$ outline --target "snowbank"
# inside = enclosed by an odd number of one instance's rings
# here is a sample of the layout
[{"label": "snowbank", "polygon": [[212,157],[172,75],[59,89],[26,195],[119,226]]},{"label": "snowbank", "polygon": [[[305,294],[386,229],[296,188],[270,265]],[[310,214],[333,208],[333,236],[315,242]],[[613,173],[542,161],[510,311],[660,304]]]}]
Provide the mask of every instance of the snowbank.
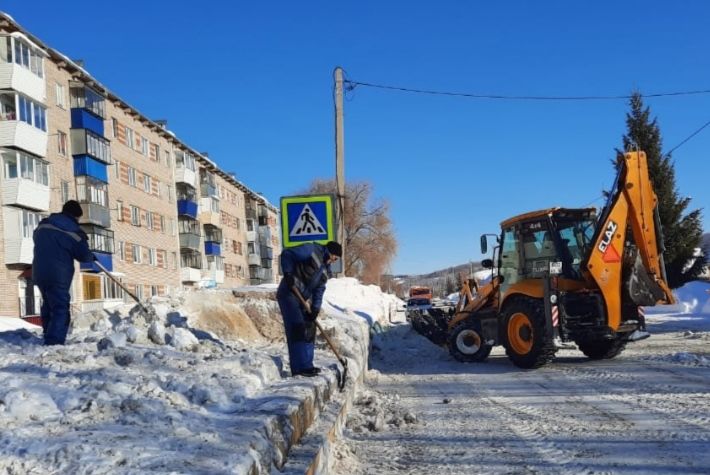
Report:
[{"label": "snowbank", "polygon": [[38,326],[25,322],[23,319],[14,317],[0,317],[0,332],[4,332],[9,331],[22,329],[31,330],[37,330],[40,328]]},{"label": "snowbank", "polygon": [[[182,294],[170,299],[154,299],[155,315],[144,316],[129,306],[76,316],[66,346],[42,347],[40,333],[17,327],[25,322],[12,321],[12,330],[0,333],[0,459],[0,473],[142,473],[156,471],[166,473],[245,473],[257,464],[263,468],[281,464],[293,437],[286,435],[278,451],[271,443],[278,429],[274,413],[315,396],[313,388],[326,382],[324,378],[289,378],[282,323],[272,286],[242,288],[232,292],[209,290]],[[376,286],[363,286],[353,279],[329,280],[321,321],[349,361],[353,375],[362,371],[368,343],[367,327],[375,322],[385,325],[396,307],[397,298],[383,294]],[[334,379],[335,362],[329,351],[319,342],[315,363],[325,368],[325,378]],[[291,421],[281,413],[279,420]]]},{"label": "snowbank", "polygon": [[672,305],[658,305],[654,307],[646,307],[646,314],[662,314],[679,313],[701,315],[706,315],[710,316],[710,283],[703,281],[693,281],[674,291],[676,299],[676,303]]}]

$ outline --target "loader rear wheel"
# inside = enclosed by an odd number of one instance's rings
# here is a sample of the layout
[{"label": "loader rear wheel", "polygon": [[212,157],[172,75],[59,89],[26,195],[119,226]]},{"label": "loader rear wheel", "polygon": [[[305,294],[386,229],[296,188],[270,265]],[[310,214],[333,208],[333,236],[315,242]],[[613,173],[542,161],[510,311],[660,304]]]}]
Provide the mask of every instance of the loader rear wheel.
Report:
[{"label": "loader rear wheel", "polygon": [[539,300],[525,297],[520,297],[507,304],[502,313],[503,321],[505,325],[505,341],[506,353],[511,361],[518,367],[526,369],[537,368],[546,364],[554,358],[556,351],[552,336],[547,334],[545,322],[543,303]]},{"label": "loader rear wheel", "polygon": [[481,334],[480,323],[472,320],[465,320],[453,329],[448,338],[448,345],[450,354],[457,360],[463,362],[483,362],[490,354],[492,347],[486,344]]},{"label": "loader rear wheel", "polygon": [[611,359],[619,355],[625,348],[627,342],[624,339],[616,338],[614,339],[586,339],[577,341],[576,343],[579,349],[588,357],[593,360],[604,359]]}]

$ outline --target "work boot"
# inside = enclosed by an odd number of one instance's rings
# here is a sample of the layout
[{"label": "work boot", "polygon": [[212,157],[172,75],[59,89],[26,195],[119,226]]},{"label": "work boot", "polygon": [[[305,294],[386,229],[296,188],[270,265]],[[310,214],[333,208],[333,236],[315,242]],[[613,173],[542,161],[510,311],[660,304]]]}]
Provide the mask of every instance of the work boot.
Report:
[{"label": "work boot", "polygon": [[318,375],[321,371],[321,369],[317,367],[313,367],[311,368],[305,369],[295,373],[293,373],[293,376],[296,376],[301,375],[307,377],[313,377]]}]

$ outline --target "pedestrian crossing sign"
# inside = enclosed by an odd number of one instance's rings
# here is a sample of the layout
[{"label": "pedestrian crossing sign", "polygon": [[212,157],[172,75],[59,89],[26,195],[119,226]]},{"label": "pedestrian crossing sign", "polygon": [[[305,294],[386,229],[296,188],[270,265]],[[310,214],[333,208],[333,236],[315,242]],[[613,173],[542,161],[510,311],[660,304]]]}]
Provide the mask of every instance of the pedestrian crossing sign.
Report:
[{"label": "pedestrian crossing sign", "polygon": [[297,246],[307,242],[314,242],[322,244],[336,240],[334,205],[335,201],[333,195],[326,194],[324,195],[307,195],[282,197],[280,203],[282,238],[283,247],[285,248]]}]

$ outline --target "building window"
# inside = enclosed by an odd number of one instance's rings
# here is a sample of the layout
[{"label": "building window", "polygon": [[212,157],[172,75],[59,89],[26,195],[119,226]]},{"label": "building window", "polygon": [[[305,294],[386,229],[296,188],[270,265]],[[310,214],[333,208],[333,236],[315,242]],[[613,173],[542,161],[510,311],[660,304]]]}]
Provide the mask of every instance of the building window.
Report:
[{"label": "building window", "polygon": [[123,203],[121,200],[117,200],[117,220],[119,221],[123,221]]},{"label": "building window", "polygon": [[119,241],[118,244],[118,249],[119,259],[122,261],[126,260],[125,259],[125,242],[123,241]]},{"label": "building window", "polygon": [[148,253],[149,265],[153,266],[157,266],[157,256],[156,249],[152,248],[148,248]]},{"label": "building window", "polygon": [[144,156],[148,156],[149,150],[148,152],[149,144],[147,138],[143,137],[141,137],[141,152]]},{"label": "building window", "polygon": [[166,166],[169,167],[171,166],[171,155],[169,150],[165,150],[164,152],[165,162]]},{"label": "building window", "polygon": [[132,258],[133,262],[139,264],[142,262],[142,253],[141,246],[136,244],[132,244],[131,246]]},{"label": "building window", "polygon": [[67,134],[61,131],[58,131],[57,134],[58,147],[58,151],[59,155],[64,156],[68,155],[67,154]]},{"label": "building window", "polygon": [[143,298],[143,285],[139,284],[136,284],[135,287],[135,291],[136,297],[140,300],[144,299]]},{"label": "building window", "polygon": [[126,126],[125,125],[126,144],[128,147],[133,148],[134,146],[134,133],[132,129]]},{"label": "building window", "polygon": [[128,181],[129,185],[135,187],[136,185],[136,170],[132,167],[128,167]]},{"label": "building window", "polygon": [[165,231],[165,223],[164,216],[162,215],[160,215],[159,219],[161,231],[164,235]]},{"label": "building window", "polygon": [[39,223],[44,217],[42,214],[25,210],[22,210],[22,223],[23,237],[28,239],[33,237],[33,233]]},{"label": "building window", "polygon": [[117,180],[120,176],[120,163],[121,162],[117,161],[113,164],[115,165],[114,170],[115,168],[115,178],[117,178]]},{"label": "building window", "polygon": [[134,206],[130,206],[131,216],[131,223],[135,226],[140,226],[140,209]]},{"label": "building window", "polygon": [[16,98],[15,94],[9,93],[2,93],[0,96],[0,120],[4,120],[11,121],[17,120],[16,105]]},{"label": "building window", "polygon": [[177,268],[177,254],[176,252],[172,252],[171,255],[171,261],[172,265],[171,266],[173,270],[176,270]]},{"label": "building window", "polygon": [[101,300],[101,280],[100,276],[92,274],[82,274],[83,292],[83,300]]},{"label": "building window", "polygon": [[66,203],[69,199],[69,182],[67,181],[61,181],[61,199],[62,203]]},{"label": "building window", "polygon": [[148,229],[152,230],[153,228],[153,216],[151,212],[146,212],[146,225]]},{"label": "building window", "polygon": [[158,295],[158,286],[154,285],[152,285],[150,286],[151,292],[151,296],[153,296],[153,297]]},{"label": "building window", "polygon": [[108,207],[108,184],[89,176],[78,176],[76,178],[77,200],[81,203],[87,203],[96,204],[104,207]]},{"label": "building window", "polygon": [[[2,153],[4,164],[5,178],[9,179],[21,177],[21,178],[34,181],[47,187],[49,179],[48,163],[40,159],[20,151],[11,151],[9,150]],[[18,168],[18,161],[19,163],[19,171]]]},{"label": "building window", "polygon": [[170,218],[170,232],[172,236],[175,236],[176,234],[176,227],[175,220],[172,218]]},{"label": "building window", "polygon": [[148,175],[144,175],[144,191],[147,193],[151,193],[151,177]]},{"label": "building window", "polygon": [[66,107],[65,90],[64,86],[58,83],[56,83],[55,91],[56,97],[56,105],[64,110]]},{"label": "building window", "polygon": [[96,91],[91,88],[84,85],[72,85],[70,88],[70,99],[72,108],[81,108],[89,111],[102,119],[105,118],[105,104],[104,97]]},{"label": "building window", "polygon": [[117,138],[118,136],[118,129],[119,125],[117,120],[116,118],[112,118],[111,120],[112,132],[112,136],[113,138]]},{"label": "building window", "polygon": [[12,37],[12,42],[14,42],[14,55],[12,55],[15,63],[28,69],[34,74],[41,78],[44,78],[43,63],[43,55],[35,48],[31,46],[20,38],[16,37]]},{"label": "building window", "polygon": [[168,191],[168,199],[169,203],[173,203],[174,201],[174,196],[173,189],[172,185],[167,185]]},{"label": "building window", "polygon": [[37,103],[21,95],[20,95],[18,100],[19,106],[19,116],[20,120],[41,130],[46,131],[46,108]]}]

